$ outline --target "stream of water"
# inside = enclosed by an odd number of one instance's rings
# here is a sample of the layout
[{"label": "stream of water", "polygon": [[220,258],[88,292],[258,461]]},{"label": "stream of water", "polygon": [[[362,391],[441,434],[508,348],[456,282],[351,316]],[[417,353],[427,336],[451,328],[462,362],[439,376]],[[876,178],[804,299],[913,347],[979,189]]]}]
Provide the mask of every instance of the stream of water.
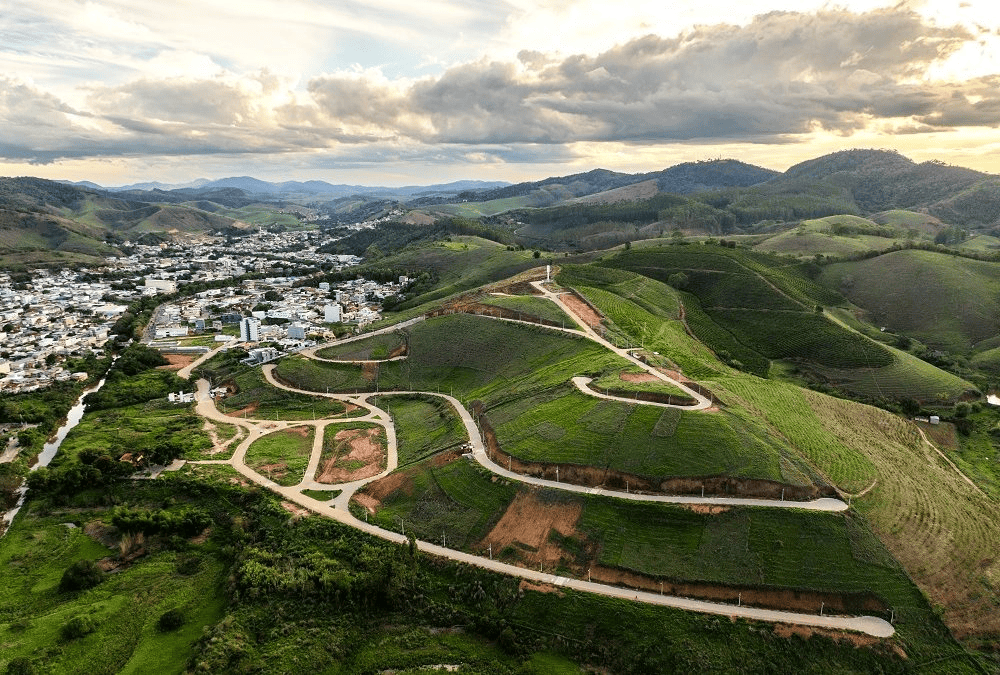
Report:
[{"label": "stream of water", "polygon": [[[58,429],[54,438],[45,444],[38,456],[36,463],[31,467],[31,471],[48,465],[57,453],[60,446],[70,430],[79,424],[83,416],[85,409],[84,399],[87,394],[97,391],[104,385],[106,379],[102,378],[96,385],[83,391],[74,405],[69,411],[65,423]],[[5,534],[17,514],[22,507],[27,493],[27,485],[26,483],[17,490],[18,498],[16,504],[12,509],[5,513],[0,521],[0,538]]]}]

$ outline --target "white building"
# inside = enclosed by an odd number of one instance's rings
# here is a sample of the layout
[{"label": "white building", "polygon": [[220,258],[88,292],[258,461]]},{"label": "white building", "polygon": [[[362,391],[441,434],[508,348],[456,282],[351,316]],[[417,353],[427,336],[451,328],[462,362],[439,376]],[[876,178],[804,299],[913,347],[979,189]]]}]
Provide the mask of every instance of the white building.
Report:
[{"label": "white building", "polygon": [[324,321],[327,323],[337,323],[342,321],[342,309],[340,304],[334,304],[324,306]]},{"label": "white building", "polygon": [[260,341],[260,330],[261,322],[258,318],[249,317],[241,320],[240,325],[240,339],[244,342],[256,342]]},{"label": "white building", "polygon": [[287,337],[291,339],[297,339],[301,340],[305,339],[306,333],[306,327],[301,324],[290,324],[287,329]]}]

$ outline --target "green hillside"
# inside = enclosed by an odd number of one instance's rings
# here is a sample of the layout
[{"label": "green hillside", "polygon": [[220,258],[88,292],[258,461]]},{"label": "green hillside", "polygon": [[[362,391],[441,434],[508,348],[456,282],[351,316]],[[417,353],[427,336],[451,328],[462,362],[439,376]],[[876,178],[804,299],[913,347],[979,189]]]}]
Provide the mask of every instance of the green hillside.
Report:
[{"label": "green hillside", "polygon": [[903,250],[860,261],[833,264],[825,267],[819,279],[830,288],[840,290],[854,303],[868,312],[870,322],[896,332],[912,336],[931,345],[956,353],[968,353],[975,345],[1000,333],[1000,269],[996,264],[922,250]]}]

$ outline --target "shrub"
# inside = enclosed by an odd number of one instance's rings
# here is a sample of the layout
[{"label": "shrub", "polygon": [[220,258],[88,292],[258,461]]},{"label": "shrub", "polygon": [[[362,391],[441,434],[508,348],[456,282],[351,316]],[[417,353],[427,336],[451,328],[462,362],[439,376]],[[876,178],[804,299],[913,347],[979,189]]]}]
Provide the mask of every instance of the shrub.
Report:
[{"label": "shrub", "polygon": [[60,592],[69,592],[88,589],[94,587],[102,581],[105,573],[91,560],[81,560],[74,563],[65,571],[61,579],[58,587]]},{"label": "shrub", "polygon": [[33,675],[36,671],[32,662],[28,657],[20,656],[14,658],[7,664],[6,675]]},{"label": "shrub", "polygon": [[184,622],[184,617],[182,611],[176,608],[165,611],[160,617],[157,624],[158,628],[161,632],[167,632],[176,630],[182,626]]},{"label": "shrub", "polygon": [[96,621],[90,616],[79,615],[74,617],[61,627],[61,634],[64,640],[71,640],[83,637],[95,631],[97,627]]}]

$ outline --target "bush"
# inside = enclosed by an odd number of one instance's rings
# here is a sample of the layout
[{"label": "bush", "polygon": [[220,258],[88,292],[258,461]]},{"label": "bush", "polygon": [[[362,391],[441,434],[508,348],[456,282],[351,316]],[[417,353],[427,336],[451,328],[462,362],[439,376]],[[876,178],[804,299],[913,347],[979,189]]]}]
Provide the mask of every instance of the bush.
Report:
[{"label": "bush", "polygon": [[167,632],[176,630],[182,626],[184,622],[184,617],[182,611],[176,608],[165,611],[159,619],[157,624],[158,628],[161,632]]},{"label": "bush", "polygon": [[97,585],[102,581],[105,574],[92,560],[81,560],[68,567],[62,577],[59,584],[59,592],[69,592],[88,589]]},{"label": "bush", "polygon": [[33,675],[36,671],[32,662],[28,657],[20,656],[14,658],[7,664],[6,675]]},{"label": "bush", "polygon": [[83,637],[95,631],[97,627],[97,623],[92,617],[80,615],[72,618],[65,624],[61,627],[61,634],[64,640],[71,640]]}]

